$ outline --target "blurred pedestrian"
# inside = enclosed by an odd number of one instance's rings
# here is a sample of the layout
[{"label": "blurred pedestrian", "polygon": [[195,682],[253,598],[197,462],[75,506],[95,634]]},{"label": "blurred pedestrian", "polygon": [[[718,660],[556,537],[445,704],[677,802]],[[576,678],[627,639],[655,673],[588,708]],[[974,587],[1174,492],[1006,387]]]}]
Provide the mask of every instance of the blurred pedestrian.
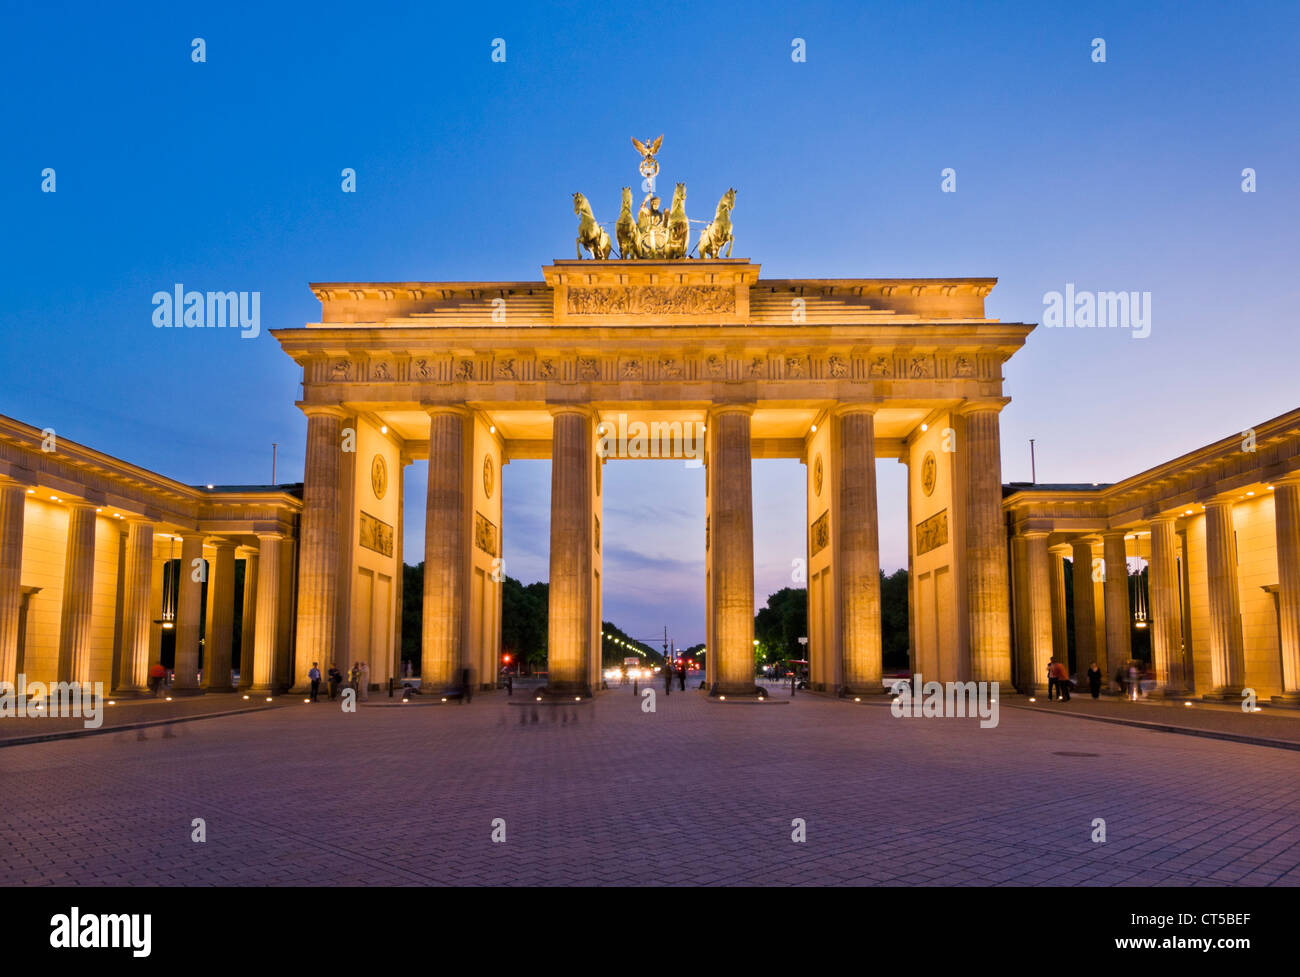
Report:
[{"label": "blurred pedestrian", "polygon": [[1096,662],[1092,662],[1088,668],[1087,675],[1091,697],[1098,700],[1101,688],[1102,674]]},{"label": "blurred pedestrian", "polygon": [[166,676],[166,669],[160,661],[150,667],[148,674],[150,690],[155,697],[159,694],[163,681]]},{"label": "blurred pedestrian", "polygon": [[343,675],[338,669],[336,664],[332,664],[328,671],[328,679],[329,699],[334,700],[338,694],[339,688],[343,681]]},{"label": "blurred pedestrian", "polygon": [[364,701],[368,701],[368,697],[370,680],[370,671],[368,663],[364,661],[360,663],[359,671],[360,675],[360,698]]},{"label": "blurred pedestrian", "polygon": [[1065,665],[1060,662],[1055,662],[1051,665],[1055,675],[1057,694],[1060,701],[1066,702],[1070,701],[1070,689],[1071,681]]},{"label": "blurred pedestrian", "polygon": [[665,694],[670,696],[673,678],[673,671],[665,661],[664,671],[665,687]]},{"label": "blurred pedestrian", "polygon": [[678,666],[678,673],[681,691],[685,691],[686,685],[686,666],[684,661]]},{"label": "blurred pedestrian", "polygon": [[313,703],[317,700],[321,679],[321,674],[317,662],[313,662],[312,668],[309,671],[308,676],[311,686],[310,698]]},{"label": "blurred pedestrian", "polygon": [[1057,692],[1056,663],[1055,659],[1049,659],[1047,667],[1048,698],[1050,703],[1056,696]]}]

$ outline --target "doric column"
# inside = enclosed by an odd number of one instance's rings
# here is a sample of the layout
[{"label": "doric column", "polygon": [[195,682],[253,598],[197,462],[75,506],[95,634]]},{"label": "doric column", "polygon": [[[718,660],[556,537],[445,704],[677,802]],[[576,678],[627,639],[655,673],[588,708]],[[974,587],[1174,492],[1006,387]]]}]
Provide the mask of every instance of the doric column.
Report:
[{"label": "doric column", "polygon": [[1240,612],[1236,539],[1233,521],[1233,505],[1229,499],[1215,498],[1205,504],[1205,520],[1206,558],[1210,619],[1209,638],[1213,695],[1238,696],[1245,684],[1243,635]]},{"label": "doric column", "polygon": [[[256,563],[257,587],[255,620],[253,626],[252,665],[249,669],[251,690],[259,693],[274,691],[276,656],[280,626],[280,578],[281,535],[277,533],[258,534],[259,548]],[[305,675],[317,663],[323,677],[329,668],[329,663],[318,664],[322,661],[310,648],[300,648],[298,669]]]},{"label": "doric column", "polygon": [[833,528],[838,542],[837,569],[840,588],[842,635],[842,681],[846,692],[857,694],[880,694],[885,691],[882,682],[882,632],[876,474],[875,469],[874,408],[856,406],[843,409],[838,418],[838,440],[835,453],[839,469]]},{"label": "doric column", "polygon": [[[1010,628],[1006,541],[1002,507],[998,404],[977,404],[965,408],[965,516],[966,520],[965,547],[970,640],[971,676],[978,681],[1010,683]],[[1050,641],[1050,610],[1047,606],[1048,636]]]},{"label": "doric column", "polygon": [[257,608],[259,555],[257,550],[245,550],[245,571],[243,585],[243,600],[241,620],[241,635],[239,665],[240,677],[237,689],[242,692],[252,687],[254,679],[254,664]]},{"label": "doric column", "polygon": [[22,607],[21,570],[24,534],[25,486],[12,481],[0,479],[0,685],[16,683],[19,620]]},{"label": "doric column", "polygon": [[209,615],[204,648],[203,687],[206,692],[233,692],[231,680],[231,663],[233,643],[235,557],[236,543],[227,539],[218,539],[214,541],[215,555],[209,578]]},{"label": "doric column", "polygon": [[591,413],[584,407],[552,408],[553,426],[548,643],[548,693],[580,696],[590,694],[591,612],[593,604],[592,557],[594,523],[592,467],[595,449]]},{"label": "doric column", "polygon": [[708,648],[708,656],[716,656],[712,695],[757,695],[753,641],[754,605],[754,576],[750,424],[751,406],[723,406],[711,410],[708,423],[709,463],[707,474],[711,495],[712,605],[710,609],[714,622],[714,647]]},{"label": "doric column", "polygon": [[1099,664],[1103,671],[1103,687],[1110,687],[1117,669],[1132,658],[1131,635],[1132,624],[1129,596],[1126,536],[1125,531],[1107,531],[1102,534],[1105,575],[1103,590],[1106,642],[1105,662]]},{"label": "doric column", "polygon": [[[1097,612],[1094,583],[1092,573],[1093,547],[1089,539],[1072,540],[1072,582],[1074,615],[1075,659],[1074,672],[1082,685],[1086,680],[1086,673],[1091,663],[1099,659],[1099,651],[1097,644]],[[1061,661],[1069,667],[1068,658],[1060,657]]]},{"label": "doric column", "polygon": [[1053,657],[1052,632],[1051,589],[1049,562],[1051,558],[1048,548],[1048,533],[1044,531],[1025,531],[1029,609],[1029,637],[1031,645],[1029,682],[1025,689],[1041,695],[1046,689],[1046,678],[1048,663]]},{"label": "doric column", "polygon": [[90,657],[91,653],[96,519],[95,505],[79,502],[68,505],[69,513],[66,548],[57,676],[60,682],[90,682]]},{"label": "doric column", "polygon": [[322,661],[322,672],[335,663],[340,543],[342,420],[348,415],[340,408],[329,406],[309,406],[303,408],[308,424],[300,537],[299,582],[296,640],[298,654],[295,668],[297,685],[306,688],[311,659]]},{"label": "doric column", "polygon": [[153,614],[151,609],[154,527],[151,522],[131,519],[128,526],[122,585],[123,594],[121,662],[115,690],[120,693],[143,693],[147,688]]},{"label": "doric column", "polygon": [[1300,701],[1300,475],[1294,475],[1278,482],[1274,487],[1275,528],[1279,583],[1278,602],[1280,625],[1283,689],[1282,700],[1294,702]]},{"label": "doric column", "polygon": [[470,597],[467,585],[470,531],[466,479],[466,411],[456,408],[431,408],[425,526],[425,543],[421,683],[424,690],[439,693],[458,687],[462,667],[466,628],[465,609]]},{"label": "doric column", "polygon": [[1150,604],[1152,654],[1157,686],[1172,692],[1182,691],[1181,674],[1182,648],[1182,635],[1177,557],[1177,538],[1174,516],[1162,516],[1151,521],[1151,553],[1148,571],[1148,581]]},{"label": "doric column", "polygon": [[200,692],[198,677],[200,621],[203,610],[202,592],[203,578],[200,568],[203,557],[203,535],[191,532],[182,532],[175,634],[175,648],[173,692],[177,694],[196,694]]},{"label": "doric column", "polygon": [[1061,662],[1068,662],[1068,622],[1065,586],[1064,556],[1071,551],[1069,547],[1051,547],[1049,551],[1049,562],[1051,597],[1052,629],[1052,657]]}]

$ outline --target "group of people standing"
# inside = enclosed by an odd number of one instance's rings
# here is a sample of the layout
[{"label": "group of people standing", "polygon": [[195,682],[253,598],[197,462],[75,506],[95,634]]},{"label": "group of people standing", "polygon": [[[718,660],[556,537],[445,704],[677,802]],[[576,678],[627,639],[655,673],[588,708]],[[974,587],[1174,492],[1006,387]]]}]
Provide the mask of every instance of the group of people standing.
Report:
[{"label": "group of people standing", "polygon": [[[367,662],[354,662],[346,676],[334,664],[329,668],[327,679],[329,699],[336,699],[341,688],[346,687],[352,689],[362,701],[368,701],[369,685],[369,667]],[[321,674],[318,661],[313,663],[308,675],[311,687],[310,698],[313,702],[317,701],[321,680]]]},{"label": "group of people standing", "polygon": [[[1062,701],[1070,701],[1070,693],[1075,684],[1070,676],[1067,665],[1052,658],[1048,664],[1047,670],[1049,702],[1058,697]],[[1102,673],[1095,661],[1090,664],[1086,673],[1091,697],[1095,699],[1100,697]]]}]

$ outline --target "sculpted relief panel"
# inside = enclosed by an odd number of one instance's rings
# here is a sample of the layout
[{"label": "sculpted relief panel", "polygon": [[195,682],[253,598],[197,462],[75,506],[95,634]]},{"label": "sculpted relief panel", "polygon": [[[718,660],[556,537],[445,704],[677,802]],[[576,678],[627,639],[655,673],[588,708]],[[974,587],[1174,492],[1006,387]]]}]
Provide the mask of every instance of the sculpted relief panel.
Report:
[{"label": "sculpted relief panel", "polygon": [[567,312],[574,315],[699,315],[733,313],[737,310],[735,289],[715,286],[649,286],[620,286],[581,288],[570,288],[567,294]]}]

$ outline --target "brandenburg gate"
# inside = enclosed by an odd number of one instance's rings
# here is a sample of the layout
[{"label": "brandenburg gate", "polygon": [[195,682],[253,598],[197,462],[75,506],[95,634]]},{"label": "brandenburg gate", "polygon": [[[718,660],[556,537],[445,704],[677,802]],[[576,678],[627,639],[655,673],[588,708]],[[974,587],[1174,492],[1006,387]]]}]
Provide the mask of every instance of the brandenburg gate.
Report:
[{"label": "brandenburg gate", "polygon": [[767,280],[749,259],[628,258],[617,260],[557,260],[532,282],[321,283],[311,286],[322,305],[321,322],[273,333],[304,371],[301,407],[308,419],[295,658],[299,686],[312,664],[368,659],[377,680],[398,669],[392,623],[401,619],[402,481],[406,464],[428,458],[421,682],[431,692],[459,686],[464,669],[494,679],[500,642],[501,468],[514,459],[551,459],[549,693],[582,697],[600,686],[602,466],[597,432],[622,413],[671,432],[703,425],[706,502],[707,682],[714,695],[756,695],[753,651],[754,577],[751,463],[754,458],[798,458],[806,465],[809,652],[814,687],[857,694],[881,692],[881,619],[875,460],[894,457],[908,467],[910,618],[914,670],[939,680],[1011,681],[1010,611],[999,453],[1002,367],[1034,327],[988,319],[983,308],[994,278]]}]

